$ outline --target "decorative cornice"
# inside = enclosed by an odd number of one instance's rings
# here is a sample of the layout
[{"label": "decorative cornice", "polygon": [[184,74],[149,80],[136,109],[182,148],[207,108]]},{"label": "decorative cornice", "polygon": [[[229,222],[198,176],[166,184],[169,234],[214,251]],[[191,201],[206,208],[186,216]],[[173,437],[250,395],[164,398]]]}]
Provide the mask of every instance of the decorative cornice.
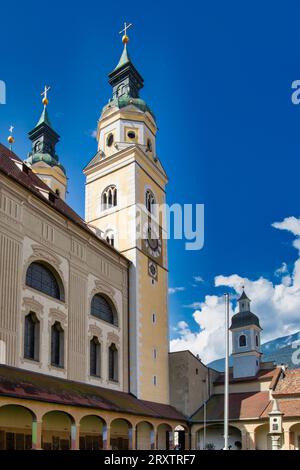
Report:
[{"label": "decorative cornice", "polygon": [[23,304],[25,308],[26,312],[32,311],[37,314],[40,315],[43,313],[44,306],[34,298],[34,296],[30,297],[24,297],[23,300]]}]

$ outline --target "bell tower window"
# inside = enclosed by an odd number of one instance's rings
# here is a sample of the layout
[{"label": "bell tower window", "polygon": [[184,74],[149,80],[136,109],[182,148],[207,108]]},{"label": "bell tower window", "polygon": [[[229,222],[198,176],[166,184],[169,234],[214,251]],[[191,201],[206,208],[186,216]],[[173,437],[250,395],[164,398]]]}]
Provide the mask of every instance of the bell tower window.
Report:
[{"label": "bell tower window", "polygon": [[146,192],[145,198],[145,202],[146,208],[149,212],[149,213],[153,214],[154,212],[154,207],[156,203],[155,198],[153,193],[149,188]]},{"label": "bell tower window", "polygon": [[239,347],[245,347],[247,344],[246,336],[243,333],[241,336],[240,334],[239,341]]},{"label": "bell tower window", "polygon": [[148,138],[147,141],[147,152],[150,152],[151,153],[153,148],[152,144],[151,139]]},{"label": "bell tower window", "polygon": [[111,133],[107,136],[106,140],[106,144],[109,148],[110,147],[113,145],[114,141],[114,135]]},{"label": "bell tower window", "polygon": [[117,206],[117,190],[116,186],[112,185],[111,185],[104,190],[102,194],[102,210],[106,210],[111,208]]}]

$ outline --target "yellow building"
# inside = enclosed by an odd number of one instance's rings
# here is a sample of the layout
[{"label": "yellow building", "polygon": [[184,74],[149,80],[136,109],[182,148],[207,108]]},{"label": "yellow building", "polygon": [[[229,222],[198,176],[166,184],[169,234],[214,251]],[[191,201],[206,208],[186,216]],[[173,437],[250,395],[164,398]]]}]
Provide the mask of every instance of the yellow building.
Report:
[{"label": "yellow building", "polygon": [[37,124],[29,134],[33,149],[24,162],[0,143],[0,449],[79,449],[137,449],[173,448],[174,437],[187,447],[189,438],[185,417],[169,404],[167,280],[167,244],[163,236],[164,222],[160,207],[165,201],[166,174],[157,156],[155,138],[157,129],[154,114],[138,94],[144,81],[128,57],[126,35],[121,60],[109,76],[113,89],[112,98],[104,108],[98,124],[98,152],[84,170],[86,177],[86,209],[84,221],[65,202],[67,183],[66,171],[55,152],[59,137],[52,127],[47,110],[49,88],[45,88],[42,114]]},{"label": "yellow building", "polygon": [[117,67],[109,74],[109,81],[112,86],[112,97],[103,110],[99,120],[97,132],[98,152],[84,170],[86,177],[86,191],[85,218],[87,223],[101,231],[106,239],[131,261],[129,272],[129,284],[130,288],[129,305],[130,390],[139,398],[148,400],[154,398],[163,403],[169,403],[168,370],[167,251],[167,245],[163,236],[163,211],[158,210],[165,204],[165,189],[167,177],[157,155],[155,138],[157,129],[154,115],[148,106],[139,96],[139,91],[143,85],[143,80],[129,58],[126,41],[123,52]]}]

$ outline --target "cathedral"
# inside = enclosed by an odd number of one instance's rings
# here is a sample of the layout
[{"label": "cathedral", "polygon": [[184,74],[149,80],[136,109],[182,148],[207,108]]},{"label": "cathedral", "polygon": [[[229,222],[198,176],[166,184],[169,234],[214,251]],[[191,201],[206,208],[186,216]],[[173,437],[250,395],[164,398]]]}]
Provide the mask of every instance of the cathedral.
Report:
[{"label": "cathedral", "polygon": [[56,149],[60,137],[52,125],[48,110],[48,86],[44,90],[42,114],[29,134],[32,149],[24,161],[11,151],[14,140],[12,133],[8,138],[10,149],[0,144],[0,395],[0,449],[172,449],[176,440],[187,447],[189,437],[184,415],[171,406],[169,398],[168,319],[167,299],[168,285],[167,244],[163,236],[164,219],[159,209],[165,202],[167,176],[157,155],[156,142],[157,125],[153,112],[139,94],[145,82],[130,59],[127,47],[128,37],[125,30],[122,53],[119,62],[109,75],[112,93],[99,118],[97,132],[97,152],[85,167],[85,217],[84,221],[66,202],[67,184],[67,170],[61,162]]},{"label": "cathedral", "polygon": [[[52,125],[48,110],[48,86],[44,89],[40,119],[29,133],[31,150],[24,160],[13,152],[13,128],[8,138],[9,148],[0,143],[0,450],[153,450],[222,449],[224,442],[224,374],[205,365],[189,351],[169,352],[168,321],[168,263],[164,208],[168,178],[156,149],[157,124],[153,111],[140,95],[145,82],[128,54],[128,40],[126,24],[120,61],[108,76],[112,93],[99,118],[97,130],[97,151],[84,168],[85,182],[85,215],[82,219],[66,202],[68,169],[63,166],[56,150],[60,137]],[[231,449],[300,449],[300,370],[291,370],[262,361],[260,336],[262,328],[258,315],[252,313],[249,298],[243,290],[231,322],[233,364],[229,380],[229,440]]]}]

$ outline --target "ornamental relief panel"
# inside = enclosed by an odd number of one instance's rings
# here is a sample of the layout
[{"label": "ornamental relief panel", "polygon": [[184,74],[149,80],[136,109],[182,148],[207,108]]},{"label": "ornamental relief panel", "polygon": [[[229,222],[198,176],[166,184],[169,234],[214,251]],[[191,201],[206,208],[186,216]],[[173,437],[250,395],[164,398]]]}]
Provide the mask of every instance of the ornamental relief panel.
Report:
[{"label": "ornamental relief panel", "polygon": [[95,324],[90,324],[89,327],[88,334],[90,339],[95,336],[95,337],[100,338],[102,338],[103,334],[102,330]]},{"label": "ornamental relief panel", "polygon": [[0,196],[0,211],[11,219],[15,221],[20,221],[21,217],[21,207],[19,203],[5,194],[1,191]]},{"label": "ornamental relief panel", "polygon": [[24,312],[28,313],[31,311],[35,313],[36,313],[37,317],[39,317],[43,314],[44,306],[34,298],[34,296],[30,297],[25,297],[23,298]]},{"label": "ornamental relief panel", "polygon": [[111,287],[104,284],[100,281],[99,280],[95,280],[94,284],[94,288],[91,292],[89,300],[89,305],[91,305],[91,302],[95,294],[106,294],[113,303],[117,311],[118,311],[117,306],[115,300],[115,290]]},{"label": "ornamental relief panel", "polygon": [[54,243],[55,239],[54,240],[55,231],[54,227],[45,222],[43,222],[42,225],[42,238],[46,241],[52,243]]},{"label": "ornamental relief panel", "polygon": [[62,262],[59,257],[52,253],[52,251],[48,250],[44,247],[39,245],[32,245],[33,255],[36,258],[41,258],[48,262],[49,264],[55,266],[58,270]]},{"label": "ornamental relief panel", "polygon": [[107,335],[107,347],[108,347],[113,343],[117,345],[121,344],[120,343],[120,339],[118,335],[117,335],[113,332],[109,332]]},{"label": "ornamental relief panel", "polygon": [[49,324],[52,326],[55,322],[56,321],[60,322],[62,325],[63,326],[67,326],[67,317],[66,313],[65,313],[59,309],[51,308],[49,311]]}]

